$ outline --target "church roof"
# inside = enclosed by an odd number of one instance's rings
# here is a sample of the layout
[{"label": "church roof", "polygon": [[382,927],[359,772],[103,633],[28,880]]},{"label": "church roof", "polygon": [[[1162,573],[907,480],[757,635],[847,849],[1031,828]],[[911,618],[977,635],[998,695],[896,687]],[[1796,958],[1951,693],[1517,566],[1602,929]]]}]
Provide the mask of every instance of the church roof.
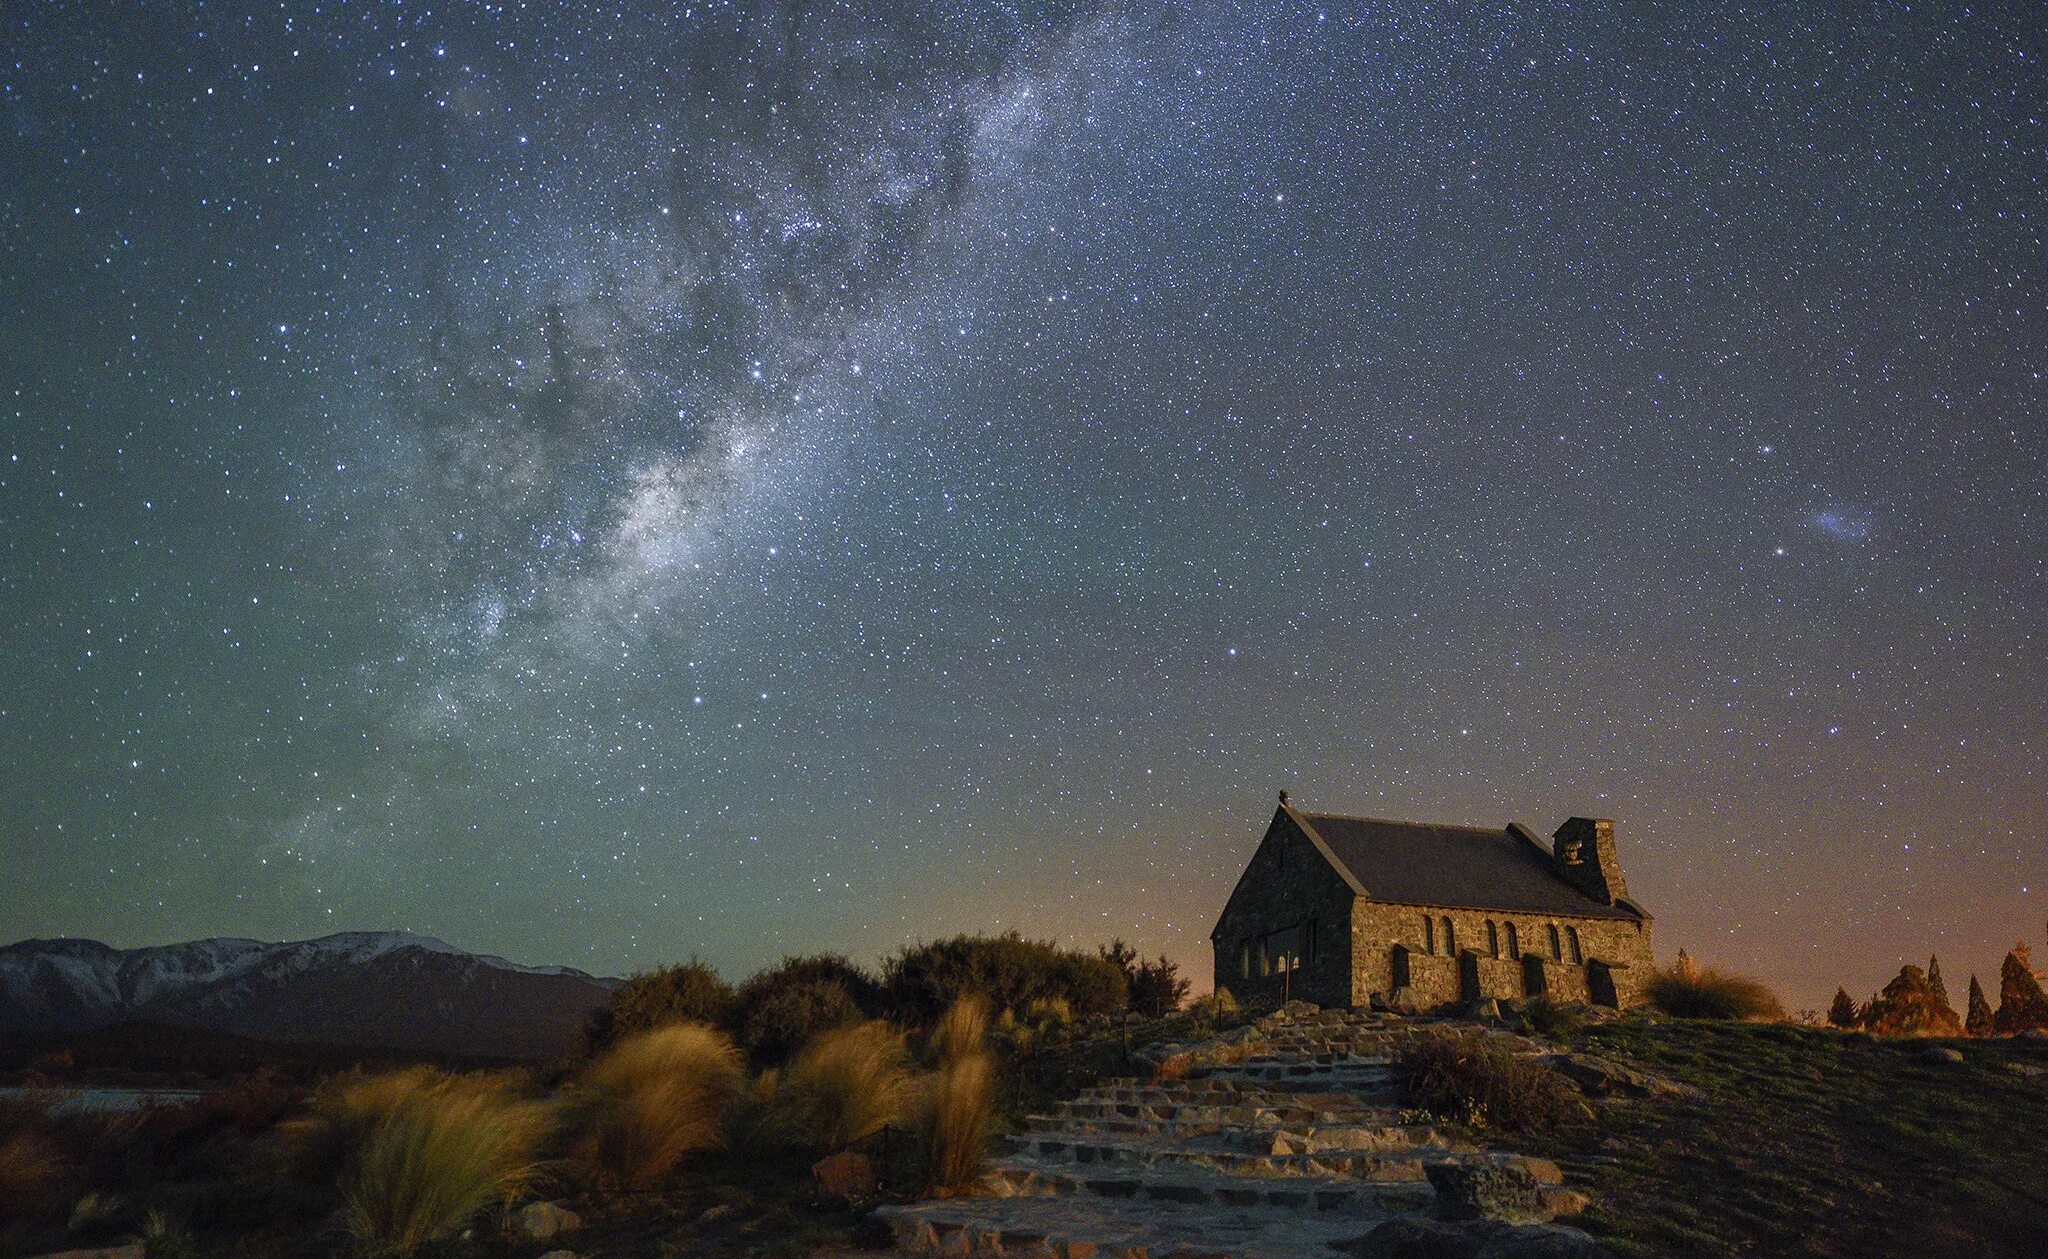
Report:
[{"label": "church roof", "polygon": [[1377,901],[1587,917],[1639,920],[1643,915],[1626,902],[1611,905],[1591,897],[1564,878],[1549,850],[1524,827],[1512,825],[1498,829],[1306,813],[1284,804],[1280,807],[1324,850],[1355,891]]}]

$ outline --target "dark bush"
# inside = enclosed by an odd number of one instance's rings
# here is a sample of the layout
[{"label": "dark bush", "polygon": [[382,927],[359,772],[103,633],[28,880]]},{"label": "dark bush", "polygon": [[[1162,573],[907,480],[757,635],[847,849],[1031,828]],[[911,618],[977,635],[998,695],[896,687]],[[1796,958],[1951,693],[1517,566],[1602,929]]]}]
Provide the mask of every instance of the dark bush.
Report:
[{"label": "dark bush", "polygon": [[1532,1059],[1522,1058],[1484,1035],[1417,1035],[1398,1045],[1392,1057],[1392,1069],[1407,1104],[1443,1118],[1511,1132],[1542,1132],[1591,1113],[1574,1088],[1561,1077]]},{"label": "dark bush", "polygon": [[595,1054],[624,1037],[670,1023],[687,1022],[720,1025],[728,1023],[734,1004],[734,991],[711,967],[695,960],[632,975],[613,992],[607,1006],[593,1013],[585,1028],[586,1049]]},{"label": "dark bush", "polygon": [[1061,948],[1052,942],[1026,940],[1015,932],[998,936],[963,936],[909,947],[884,964],[884,985],[892,1015],[906,1023],[930,1024],[959,997],[979,994],[998,1010],[1021,1010],[1037,998],[1061,998],[1068,1002],[1077,1016],[1085,1017],[1122,1011],[1128,1000],[1128,988],[1120,967],[1102,957]]},{"label": "dark bush", "polygon": [[1524,1024],[1533,1034],[1557,1041],[1570,1041],[1583,1029],[1587,1021],[1584,1009],[1576,1005],[1555,1000],[1547,994],[1541,994],[1527,1002],[1520,1013]]},{"label": "dark bush", "polygon": [[780,1065],[819,1035],[863,1021],[862,1009],[840,984],[829,981],[800,979],[766,986],[747,996],[743,988],[736,1015],[738,1041],[751,1060],[758,1065]]}]

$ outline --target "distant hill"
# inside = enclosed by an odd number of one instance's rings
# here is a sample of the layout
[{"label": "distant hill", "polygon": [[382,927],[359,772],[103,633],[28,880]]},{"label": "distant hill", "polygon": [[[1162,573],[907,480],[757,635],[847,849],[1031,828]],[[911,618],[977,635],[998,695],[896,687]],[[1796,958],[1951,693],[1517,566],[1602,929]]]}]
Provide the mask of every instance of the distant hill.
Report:
[{"label": "distant hill", "polygon": [[495,957],[468,953],[434,938],[402,932],[361,932],[287,943],[216,939],[124,950],[84,939],[26,940],[0,949],[0,1033],[23,1035],[67,1034],[138,1023],[192,1028],[275,1041],[318,1042],[480,1058],[547,1058],[570,1048],[588,1014],[603,1004],[617,982],[563,967],[526,967]]}]

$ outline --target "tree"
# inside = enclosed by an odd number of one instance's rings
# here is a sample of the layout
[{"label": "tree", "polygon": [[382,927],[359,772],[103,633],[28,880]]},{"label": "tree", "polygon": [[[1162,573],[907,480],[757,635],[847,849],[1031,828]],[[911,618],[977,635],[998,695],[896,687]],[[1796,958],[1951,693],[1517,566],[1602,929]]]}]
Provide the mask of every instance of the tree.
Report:
[{"label": "tree", "polygon": [[1187,997],[1192,982],[1179,976],[1177,965],[1162,954],[1156,961],[1141,963],[1128,975],[1131,1009],[1148,1016],[1158,1017],[1178,1011]]},{"label": "tree", "polygon": [[1988,1036],[1994,1032],[1994,1015],[1975,974],[1970,977],[1967,1010],[1964,1027],[1966,1036]]},{"label": "tree", "polygon": [[1832,1026],[1844,1029],[1857,1027],[1859,1014],[1857,1004],[1843,988],[1838,988],[1827,1015],[1827,1022]]},{"label": "tree", "polygon": [[1872,1031],[1888,1035],[1917,1035],[1954,1036],[1961,1034],[1961,1025],[1954,1012],[1946,1003],[1937,1002],[1927,975],[1918,966],[1906,964],[1874,1001],[1868,1026]]},{"label": "tree", "polygon": [[716,1025],[726,1022],[732,1007],[734,991],[712,968],[695,960],[633,975],[614,990],[606,1006],[592,1014],[585,1027],[585,1046],[594,1053],[621,1039],[669,1023],[686,1022]]},{"label": "tree", "polygon": [[1931,955],[1929,965],[1926,974],[1928,986],[1935,1001],[1944,1007],[1952,1008],[1947,992],[1937,957]]},{"label": "tree", "polygon": [[2030,954],[2024,942],[2019,942],[2005,958],[2001,968],[2001,999],[1994,1018],[1994,1030],[2000,1034],[2011,1034],[2034,1028],[2048,1028],[2048,994],[2044,994],[2040,981],[2032,972]]}]

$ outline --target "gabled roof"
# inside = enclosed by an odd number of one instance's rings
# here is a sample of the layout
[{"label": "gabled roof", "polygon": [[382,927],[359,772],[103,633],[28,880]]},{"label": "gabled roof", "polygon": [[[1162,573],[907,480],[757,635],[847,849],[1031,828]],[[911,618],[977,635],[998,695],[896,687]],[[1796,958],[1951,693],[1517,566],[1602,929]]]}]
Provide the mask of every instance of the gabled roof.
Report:
[{"label": "gabled roof", "polygon": [[1524,826],[1511,825],[1497,829],[1306,813],[1284,803],[1280,807],[1329,858],[1337,870],[1359,894],[1382,902],[1633,920],[1646,917],[1627,901],[1609,905],[1587,894],[1565,879],[1552,855]]}]

